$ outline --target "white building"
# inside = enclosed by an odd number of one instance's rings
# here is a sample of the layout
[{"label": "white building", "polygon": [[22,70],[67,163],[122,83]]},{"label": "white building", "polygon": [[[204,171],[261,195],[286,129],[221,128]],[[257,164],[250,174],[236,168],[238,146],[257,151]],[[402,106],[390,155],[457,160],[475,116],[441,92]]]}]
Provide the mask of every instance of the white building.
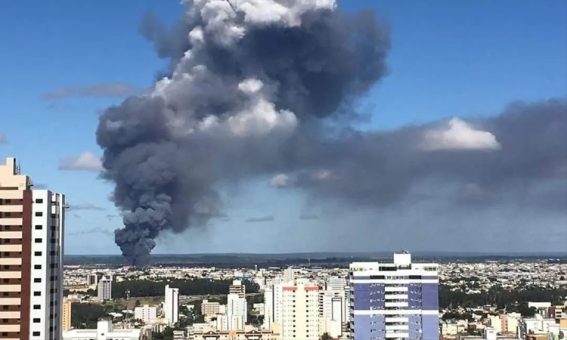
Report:
[{"label": "white building", "polygon": [[281,340],[295,340],[299,339],[306,340],[318,340],[320,335],[319,326],[319,287],[305,279],[297,279],[295,284],[285,284],[282,288],[283,292],[282,305],[281,332]]},{"label": "white building", "polygon": [[178,311],[179,297],[178,299],[179,293],[178,288],[171,288],[167,284],[165,288],[164,310],[165,318],[168,324],[172,325],[178,322],[178,318],[179,314]]},{"label": "white building", "polygon": [[284,284],[279,281],[275,281],[265,289],[264,294],[265,312],[264,319],[262,327],[264,329],[271,329],[281,327],[282,310],[283,292],[283,288]]},{"label": "white building", "polygon": [[134,312],[134,318],[137,319],[141,320],[146,324],[154,324],[157,320],[157,308],[153,306],[144,305],[144,306],[135,307]]},{"label": "white building", "polygon": [[0,165],[0,304],[3,308],[0,312],[0,332],[5,333],[1,337],[7,339],[19,339],[44,340],[61,339],[62,286],[62,268],[65,200],[64,195],[46,190],[32,190],[31,178],[21,174],[15,158],[7,158],[5,163]]},{"label": "white building", "polygon": [[327,333],[332,337],[340,337],[342,334],[343,324],[346,323],[344,314],[345,310],[345,305],[344,292],[337,292],[326,290],[324,291],[320,291],[319,295],[320,317],[320,333]]},{"label": "white building", "polygon": [[142,339],[143,331],[140,329],[114,329],[110,320],[99,320],[97,324],[97,329],[74,329],[63,333],[63,340],[137,340]]},{"label": "white building", "polygon": [[112,280],[106,277],[102,277],[98,282],[97,287],[97,296],[98,300],[103,301],[112,299]]},{"label": "white building", "polygon": [[227,329],[230,330],[239,330],[244,329],[244,326],[247,321],[247,302],[245,297],[241,297],[237,294],[232,293],[227,295],[227,304],[226,313],[228,322]]}]

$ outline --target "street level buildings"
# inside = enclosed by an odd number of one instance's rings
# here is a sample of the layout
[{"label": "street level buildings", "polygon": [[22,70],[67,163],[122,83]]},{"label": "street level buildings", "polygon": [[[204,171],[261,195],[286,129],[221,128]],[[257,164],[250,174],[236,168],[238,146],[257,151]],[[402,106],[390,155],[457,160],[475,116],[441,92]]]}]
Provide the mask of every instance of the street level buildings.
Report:
[{"label": "street level buildings", "polygon": [[49,340],[61,338],[62,281],[63,277],[62,268],[65,199],[64,195],[47,190],[34,190],[29,176],[21,174],[15,158],[7,158],[4,164],[0,164],[0,303],[0,338],[14,340]]}]

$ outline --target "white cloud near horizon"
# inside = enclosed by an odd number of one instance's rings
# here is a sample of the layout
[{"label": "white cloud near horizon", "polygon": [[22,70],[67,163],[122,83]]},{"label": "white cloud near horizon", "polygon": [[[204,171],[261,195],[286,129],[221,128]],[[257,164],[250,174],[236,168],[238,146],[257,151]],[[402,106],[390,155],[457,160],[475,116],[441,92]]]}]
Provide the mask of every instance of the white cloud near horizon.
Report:
[{"label": "white cloud near horizon", "polygon": [[89,151],[87,151],[75,156],[71,156],[67,157],[61,161],[59,166],[59,170],[78,171],[93,171],[97,172],[102,170],[102,163],[100,157]]},{"label": "white cloud near horizon", "polygon": [[6,144],[7,142],[7,138],[5,134],[0,132],[0,144]]},{"label": "white cloud near horizon", "polygon": [[501,147],[495,136],[490,132],[476,129],[465,121],[459,118],[451,118],[444,126],[428,130],[424,132],[420,147],[427,151],[448,150],[496,150],[501,148]]}]

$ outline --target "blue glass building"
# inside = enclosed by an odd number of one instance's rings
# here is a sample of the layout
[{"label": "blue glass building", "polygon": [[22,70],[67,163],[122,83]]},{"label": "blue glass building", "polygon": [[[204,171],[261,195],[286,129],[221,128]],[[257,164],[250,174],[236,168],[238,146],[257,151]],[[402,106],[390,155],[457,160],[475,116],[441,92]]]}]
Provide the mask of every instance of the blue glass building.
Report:
[{"label": "blue glass building", "polygon": [[437,264],[412,263],[410,253],[395,253],[393,263],[363,262],[357,262],[350,265],[349,283],[351,291],[350,306],[350,325],[351,337],[355,340],[377,340],[390,339],[439,340],[438,281]]}]

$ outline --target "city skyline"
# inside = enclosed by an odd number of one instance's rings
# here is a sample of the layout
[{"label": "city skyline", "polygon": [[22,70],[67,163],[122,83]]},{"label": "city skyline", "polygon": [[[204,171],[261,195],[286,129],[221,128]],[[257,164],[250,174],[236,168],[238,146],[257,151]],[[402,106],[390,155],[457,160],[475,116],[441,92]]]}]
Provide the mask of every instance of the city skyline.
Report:
[{"label": "city skyline", "polygon": [[[363,114],[351,126],[360,132],[378,133],[381,140],[396,146],[378,151],[384,165],[367,164],[372,171],[378,170],[374,184],[354,181],[356,188],[303,186],[284,168],[234,180],[222,179],[214,185],[223,202],[206,227],[196,226],[179,234],[160,234],[154,253],[222,253],[235,252],[272,253],[314,251],[371,251],[405,249],[413,251],[516,252],[564,252],[567,227],[565,167],[567,142],[560,132],[566,131],[567,42],[567,4],[561,1],[533,2],[470,3],[460,6],[444,1],[409,6],[368,2],[354,6],[340,1],[339,8],[351,13],[362,7],[371,7],[386,26],[392,44],[385,60],[388,70],[353,107],[354,112]],[[120,213],[109,199],[113,186],[99,178],[101,149],[96,145],[95,134],[98,119],[107,106],[119,104],[123,98],[148,92],[158,74],[165,73],[170,61],[158,58],[139,30],[167,35],[160,25],[171,26],[184,10],[181,5],[144,2],[117,4],[112,14],[99,4],[73,5],[64,1],[59,4],[42,4],[28,11],[29,17],[52,34],[44,42],[26,21],[10,34],[8,28],[25,10],[20,4],[4,4],[6,11],[0,11],[0,34],[13,52],[0,69],[9,78],[0,88],[6,95],[0,100],[3,106],[0,130],[0,155],[17,157],[24,172],[34,179],[35,188],[48,187],[66,193],[70,206],[67,217],[66,254],[119,254],[112,232],[121,226]],[[406,150],[415,136],[423,136],[420,146],[427,155],[448,149],[455,150],[454,158],[427,157],[409,161],[403,158],[417,155]],[[328,169],[318,169],[313,176],[323,180],[348,169],[328,162]],[[497,159],[466,163],[483,152],[496,154]],[[57,23],[48,22],[49,14],[61,11],[70,15]],[[29,142],[59,145],[47,154]],[[16,59],[28,66],[24,72],[11,70]],[[20,37],[30,36],[30,46],[23,46]],[[549,168],[542,175],[533,162]],[[391,196],[375,194],[391,190]],[[85,246],[84,237],[94,240]],[[86,22],[99,16],[101,21]]]}]

